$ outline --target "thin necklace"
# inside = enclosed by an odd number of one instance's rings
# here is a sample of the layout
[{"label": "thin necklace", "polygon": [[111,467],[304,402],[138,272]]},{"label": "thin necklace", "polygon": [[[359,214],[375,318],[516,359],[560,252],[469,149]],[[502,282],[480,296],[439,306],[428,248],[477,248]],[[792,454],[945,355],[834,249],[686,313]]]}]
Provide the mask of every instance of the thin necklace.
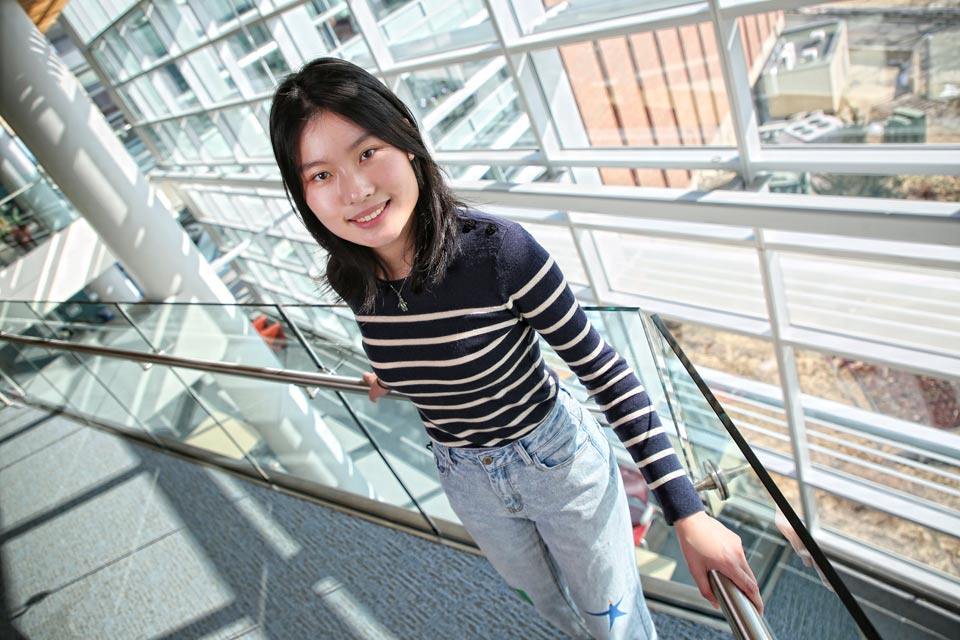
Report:
[{"label": "thin necklace", "polygon": [[388,284],[397,296],[399,309],[403,312],[408,312],[408,306],[401,294],[401,292],[406,283],[409,274],[404,277],[399,288],[394,287],[392,283],[388,282]]}]

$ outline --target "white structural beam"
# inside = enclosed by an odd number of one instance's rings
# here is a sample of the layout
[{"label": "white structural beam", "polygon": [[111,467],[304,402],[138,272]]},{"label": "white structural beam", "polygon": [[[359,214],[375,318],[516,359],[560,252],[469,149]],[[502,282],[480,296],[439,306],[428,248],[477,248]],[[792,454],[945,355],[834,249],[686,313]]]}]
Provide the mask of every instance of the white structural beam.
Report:
[{"label": "white structural beam", "polygon": [[[960,246],[960,203],[822,196],[814,197],[784,194],[720,191],[705,192],[676,189],[543,183],[513,184],[482,181],[453,181],[452,186],[457,194],[471,201],[500,206],[532,209],[597,213],[630,218],[649,219],[818,234],[864,239]],[[156,172],[150,175],[154,181],[182,184],[205,184],[223,187],[259,188],[282,190],[281,179],[231,174],[198,175],[185,172]]]},{"label": "white structural beam", "polygon": [[540,183],[518,185],[487,182],[453,182],[454,189],[460,196],[502,206],[600,213],[620,216],[693,222],[873,239],[936,244],[960,245],[960,204],[917,201],[796,195],[723,191],[703,192],[672,189],[548,184]]},{"label": "white structural beam", "polygon": [[893,144],[872,144],[868,145],[816,145],[787,148],[763,148],[757,155],[754,164],[757,171],[811,172],[862,175],[960,175],[960,147]]}]

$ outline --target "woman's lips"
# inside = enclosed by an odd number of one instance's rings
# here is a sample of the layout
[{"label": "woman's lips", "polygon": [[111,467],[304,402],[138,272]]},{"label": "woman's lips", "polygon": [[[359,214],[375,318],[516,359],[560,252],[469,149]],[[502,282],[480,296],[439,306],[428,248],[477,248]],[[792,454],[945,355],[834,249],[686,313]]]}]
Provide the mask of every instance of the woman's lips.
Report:
[{"label": "woman's lips", "polygon": [[367,214],[351,219],[350,222],[362,228],[371,226],[377,223],[377,222],[387,210],[390,204],[389,199],[378,208]]}]

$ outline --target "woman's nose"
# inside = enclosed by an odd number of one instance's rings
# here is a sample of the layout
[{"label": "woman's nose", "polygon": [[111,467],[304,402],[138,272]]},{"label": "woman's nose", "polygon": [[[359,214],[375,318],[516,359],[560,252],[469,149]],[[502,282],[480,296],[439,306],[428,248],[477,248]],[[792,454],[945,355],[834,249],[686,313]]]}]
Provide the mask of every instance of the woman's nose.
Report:
[{"label": "woman's nose", "polygon": [[348,171],[341,174],[340,181],[340,188],[341,196],[345,204],[356,204],[372,194],[373,190],[371,185],[360,172],[352,172]]}]

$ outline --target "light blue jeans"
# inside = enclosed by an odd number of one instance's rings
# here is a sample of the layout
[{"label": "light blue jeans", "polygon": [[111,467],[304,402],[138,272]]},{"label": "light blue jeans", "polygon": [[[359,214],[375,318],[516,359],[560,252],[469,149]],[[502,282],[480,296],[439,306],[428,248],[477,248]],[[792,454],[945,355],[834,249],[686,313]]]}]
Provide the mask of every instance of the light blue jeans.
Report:
[{"label": "light blue jeans", "polygon": [[637,570],[630,518],[624,488],[612,450],[596,420],[562,387],[551,412],[535,430],[516,442],[494,448],[449,448],[434,442],[433,450],[442,484],[453,509],[493,566],[510,586],[532,601],[543,617],[574,638],[654,640],[657,636],[642,591]]}]

